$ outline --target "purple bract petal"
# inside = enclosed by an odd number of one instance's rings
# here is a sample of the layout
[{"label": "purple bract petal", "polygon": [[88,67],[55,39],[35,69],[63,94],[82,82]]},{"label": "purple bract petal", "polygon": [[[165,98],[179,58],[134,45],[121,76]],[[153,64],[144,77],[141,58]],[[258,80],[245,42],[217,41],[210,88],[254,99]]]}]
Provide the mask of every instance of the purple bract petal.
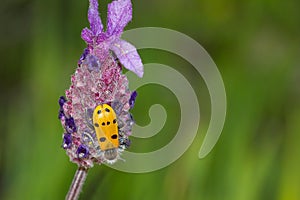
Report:
[{"label": "purple bract petal", "polygon": [[107,30],[106,32],[108,36],[116,35],[120,36],[124,28],[127,24],[132,18],[132,5],[130,0],[117,0],[119,1],[114,1],[108,5],[107,25]]},{"label": "purple bract petal", "polygon": [[116,55],[119,59],[122,65],[129,70],[135,73],[140,77],[142,77],[144,72],[143,67],[143,65],[140,57],[135,47],[129,43],[123,40],[120,39],[115,41],[115,43],[111,45],[111,50],[113,50]]},{"label": "purple bract petal", "polygon": [[103,31],[103,26],[99,15],[98,8],[98,1],[96,0],[89,0],[90,4],[88,12],[88,19],[90,23],[90,28],[95,37]]},{"label": "purple bract petal", "polygon": [[87,28],[84,28],[81,33],[81,38],[88,44],[92,44],[93,42],[93,36],[94,38],[92,31]]}]

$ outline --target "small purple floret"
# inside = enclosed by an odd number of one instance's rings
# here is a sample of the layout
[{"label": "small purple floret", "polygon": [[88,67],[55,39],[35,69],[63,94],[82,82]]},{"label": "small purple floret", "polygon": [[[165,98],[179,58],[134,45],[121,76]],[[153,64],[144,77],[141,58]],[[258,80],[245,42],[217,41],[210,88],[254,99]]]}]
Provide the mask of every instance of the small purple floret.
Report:
[{"label": "small purple floret", "polygon": [[72,138],[71,134],[67,133],[65,133],[63,139],[63,146],[61,146],[65,149],[67,149],[71,147],[72,143]]},{"label": "small purple floret", "polygon": [[90,71],[94,71],[99,72],[101,65],[97,57],[93,55],[87,55],[86,60],[83,62],[88,65],[89,72]]},{"label": "small purple floret", "polygon": [[71,118],[67,118],[65,122],[66,130],[69,132],[67,133],[72,133],[77,131],[77,129],[75,125],[75,123],[73,117],[69,117]]},{"label": "small purple floret", "polygon": [[131,108],[135,107],[134,106],[137,95],[137,93],[135,90],[134,93],[133,91],[129,100],[130,109]]},{"label": "small purple floret", "polygon": [[60,119],[65,116],[64,112],[62,108],[60,108],[58,116],[59,120]]},{"label": "small purple floret", "polygon": [[88,156],[89,152],[88,148],[84,145],[82,143],[78,148],[76,152],[79,158],[86,158]]},{"label": "small purple floret", "polygon": [[63,96],[62,95],[59,99],[59,103],[60,107],[64,107],[63,106],[66,101],[65,97]]},{"label": "small purple floret", "polygon": [[78,62],[78,65],[82,64],[82,61],[86,59],[86,57],[89,53],[89,49],[87,48],[85,48]]}]

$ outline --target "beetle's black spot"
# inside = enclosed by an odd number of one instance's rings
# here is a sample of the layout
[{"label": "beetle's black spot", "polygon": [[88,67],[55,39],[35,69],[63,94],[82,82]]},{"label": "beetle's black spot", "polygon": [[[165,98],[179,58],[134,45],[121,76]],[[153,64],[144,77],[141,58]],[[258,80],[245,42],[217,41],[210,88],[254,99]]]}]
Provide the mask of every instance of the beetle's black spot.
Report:
[{"label": "beetle's black spot", "polygon": [[102,122],[102,126],[105,126],[105,122]]},{"label": "beetle's black spot", "polygon": [[107,112],[109,112],[111,111],[107,108],[105,108],[106,113]]},{"label": "beetle's black spot", "polygon": [[98,109],[97,114],[101,114],[101,110],[99,110]]},{"label": "beetle's black spot", "polygon": [[116,119],[114,119],[113,122],[114,125],[116,123]]},{"label": "beetle's black spot", "polygon": [[115,134],[110,137],[113,139],[117,139],[118,135],[117,137],[117,134]]},{"label": "beetle's black spot", "polygon": [[111,122],[107,121],[107,125],[110,125],[110,123]]},{"label": "beetle's black spot", "polygon": [[97,123],[94,124],[95,127],[99,127],[99,124]]},{"label": "beetle's black spot", "polygon": [[103,142],[107,139],[105,137],[101,137],[99,140],[101,142]]}]

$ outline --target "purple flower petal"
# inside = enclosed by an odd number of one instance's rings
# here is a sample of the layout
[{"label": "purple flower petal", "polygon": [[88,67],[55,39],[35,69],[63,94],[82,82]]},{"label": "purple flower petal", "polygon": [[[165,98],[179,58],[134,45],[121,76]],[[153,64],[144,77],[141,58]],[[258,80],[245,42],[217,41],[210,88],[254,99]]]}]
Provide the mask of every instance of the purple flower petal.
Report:
[{"label": "purple flower petal", "polygon": [[91,44],[93,43],[93,39],[94,37],[92,31],[87,28],[84,28],[81,33],[81,37],[87,44]]},{"label": "purple flower petal", "polygon": [[103,31],[103,26],[99,15],[98,8],[98,1],[96,0],[89,0],[90,4],[88,12],[88,19],[90,23],[90,28],[95,37]]},{"label": "purple flower petal", "polygon": [[124,65],[124,67],[138,75],[140,77],[142,77],[144,72],[143,67],[143,65],[140,57],[135,47],[129,43],[123,40],[119,39],[118,39],[111,45],[110,49],[113,50],[116,55],[119,59],[122,65]]},{"label": "purple flower petal", "polygon": [[131,0],[117,0],[119,1],[114,1],[108,5],[107,25],[107,30],[106,32],[108,36],[116,35],[120,36],[124,28],[127,24],[132,18],[132,7]]}]

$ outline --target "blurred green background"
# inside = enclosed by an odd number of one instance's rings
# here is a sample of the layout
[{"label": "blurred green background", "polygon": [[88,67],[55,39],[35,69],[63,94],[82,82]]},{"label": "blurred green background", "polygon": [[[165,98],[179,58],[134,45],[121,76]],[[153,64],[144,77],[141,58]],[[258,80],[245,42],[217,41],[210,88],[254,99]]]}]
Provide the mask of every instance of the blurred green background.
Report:
[{"label": "blurred green background", "polygon": [[[117,171],[105,166],[95,166],[90,171],[80,199],[213,199],[240,200],[267,199],[290,200],[300,199],[300,89],[300,55],[300,1],[258,0],[248,1],[226,0],[163,0],[141,1],[133,0],[133,20],[125,29],[150,26],[169,28],[185,33],[199,42],[209,53],[219,68],[225,83],[228,103],[227,118],[223,132],[213,151],[204,159],[198,160],[198,152],[209,123],[210,115],[210,103],[208,91],[200,76],[196,76],[192,68],[187,62],[175,55],[157,50],[141,50],[140,53],[144,63],[155,62],[172,66],[182,73],[196,88],[201,108],[201,121],[198,134],[192,145],[184,155],[171,165],[154,172],[143,174],[129,174]],[[87,16],[88,0],[53,0],[49,1],[35,0],[1,0],[0,12],[1,99],[0,168],[0,199],[64,199],[77,167],[69,159],[60,147],[63,130],[57,117],[58,109],[57,100],[70,85],[70,76],[75,70],[77,62],[85,46],[80,37],[81,30],[88,25]],[[176,132],[180,111],[174,95],[166,88],[156,85],[140,87],[136,106],[133,111],[136,122],[141,125],[149,124],[148,109],[152,104],[157,103],[164,105],[169,116],[166,126],[158,135],[148,139],[133,139],[131,151],[142,152],[158,149],[170,141]],[[100,0],[100,8],[103,23],[105,21],[108,1]]]}]

